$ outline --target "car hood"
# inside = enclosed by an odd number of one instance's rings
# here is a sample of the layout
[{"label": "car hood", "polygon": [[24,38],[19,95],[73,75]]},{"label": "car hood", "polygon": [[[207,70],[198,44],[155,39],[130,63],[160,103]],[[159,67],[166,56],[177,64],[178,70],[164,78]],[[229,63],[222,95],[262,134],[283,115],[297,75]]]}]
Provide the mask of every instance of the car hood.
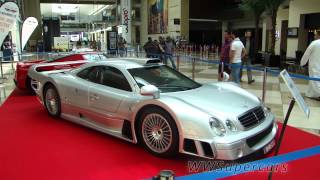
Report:
[{"label": "car hood", "polygon": [[261,104],[258,98],[252,94],[232,83],[217,83],[213,84],[205,84],[198,88],[193,90],[170,93],[166,93],[162,95],[168,97],[177,99],[184,102],[209,114],[213,116],[223,115],[225,117],[236,117],[251,109],[260,105]]}]

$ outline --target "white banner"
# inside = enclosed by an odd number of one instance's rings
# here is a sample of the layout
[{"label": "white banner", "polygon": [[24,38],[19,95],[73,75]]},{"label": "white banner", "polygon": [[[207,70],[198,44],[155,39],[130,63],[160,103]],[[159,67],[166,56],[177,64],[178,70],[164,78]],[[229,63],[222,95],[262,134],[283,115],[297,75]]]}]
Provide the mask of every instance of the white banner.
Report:
[{"label": "white banner", "polygon": [[22,35],[21,33],[22,39],[22,50],[23,50],[27,42],[34,31],[38,25],[38,20],[36,18],[32,17],[28,17],[24,22],[22,28]]},{"label": "white banner", "polygon": [[125,39],[128,44],[132,43],[131,42],[131,9],[131,0],[121,0],[121,21],[122,35]]},{"label": "white banner", "polygon": [[3,42],[6,37],[11,30],[16,21],[19,16],[19,9],[16,3],[12,2],[7,2],[3,4],[2,5],[0,8],[0,44],[1,46]]}]

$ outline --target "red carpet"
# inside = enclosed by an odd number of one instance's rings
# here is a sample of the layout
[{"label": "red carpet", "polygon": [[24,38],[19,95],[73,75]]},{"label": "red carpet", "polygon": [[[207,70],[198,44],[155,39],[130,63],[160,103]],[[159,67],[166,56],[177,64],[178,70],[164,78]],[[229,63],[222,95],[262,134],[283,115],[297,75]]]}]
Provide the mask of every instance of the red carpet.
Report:
[{"label": "red carpet", "polygon": [[[175,159],[163,159],[152,156],[141,147],[72,123],[66,121],[53,119],[48,116],[41,105],[37,102],[36,97],[27,95],[19,91],[14,91],[13,93],[0,109],[0,179],[3,180],[65,180],[96,180],[119,179],[140,179],[149,178],[156,174],[163,169],[170,169],[175,171],[176,175],[184,175],[188,173],[187,162],[192,157],[178,157]],[[288,128],[281,151],[283,153],[302,149],[320,144],[320,138],[293,128]],[[273,179],[287,179],[287,174],[295,179],[298,177],[303,178],[304,174],[302,172],[319,171],[319,158],[318,156],[289,163],[289,173],[277,176]],[[242,175],[237,179],[259,177],[253,173],[253,175]],[[311,167],[316,165],[316,168],[307,169],[303,167]]]}]

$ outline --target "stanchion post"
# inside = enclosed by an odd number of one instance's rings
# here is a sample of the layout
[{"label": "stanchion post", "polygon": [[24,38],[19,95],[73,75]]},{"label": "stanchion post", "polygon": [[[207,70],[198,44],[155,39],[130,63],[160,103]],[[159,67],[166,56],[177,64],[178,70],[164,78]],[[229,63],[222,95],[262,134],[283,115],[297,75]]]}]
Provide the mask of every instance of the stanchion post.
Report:
[{"label": "stanchion post", "polygon": [[[293,97],[290,102],[288,110],[283,124],[281,130],[279,139],[276,145],[275,152],[274,156],[277,156],[279,152],[280,147],[282,142],[286,127],[287,127],[287,123],[289,119],[290,115],[295,103],[295,99]],[[272,166],[268,176],[268,180],[271,180],[272,178],[272,177],[274,170],[274,166]]]},{"label": "stanchion post", "polygon": [[179,71],[180,67],[180,57],[181,56],[177,55],[177,71]]},{"label": "stanchion post", "polygon": [[195,80],[195,58],[192,58],[192,79]]},{"label": "stanchion post", "polygon": [[4,79],[3,67],[2,58],[1,56],[0,60],[0,64],[1,74],[1,78],[0,79]]},{"label": "stanchion post", "polygon": [[262,101],[265,102],[266,88],[267,74],[267,67],[264,67],[263,80],[263,84],[262,89],[263,87],[262,92]]},{"label": "stanchion post", "polygon": [[12,55],[11,66],[12,75],[13,75],[15,70],[14,67],[14,55]]}]

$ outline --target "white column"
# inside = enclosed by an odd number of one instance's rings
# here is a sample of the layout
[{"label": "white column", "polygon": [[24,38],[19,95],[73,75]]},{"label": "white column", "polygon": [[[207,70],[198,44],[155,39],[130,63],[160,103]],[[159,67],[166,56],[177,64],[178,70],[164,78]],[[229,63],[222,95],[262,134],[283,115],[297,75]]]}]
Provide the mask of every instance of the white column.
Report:
[{"label": "white column", "polygon": [[262,51],[266,51],[266,47],[267,35],[267,21],[265,18],[263,21],[263,25],[262,40]]}]

